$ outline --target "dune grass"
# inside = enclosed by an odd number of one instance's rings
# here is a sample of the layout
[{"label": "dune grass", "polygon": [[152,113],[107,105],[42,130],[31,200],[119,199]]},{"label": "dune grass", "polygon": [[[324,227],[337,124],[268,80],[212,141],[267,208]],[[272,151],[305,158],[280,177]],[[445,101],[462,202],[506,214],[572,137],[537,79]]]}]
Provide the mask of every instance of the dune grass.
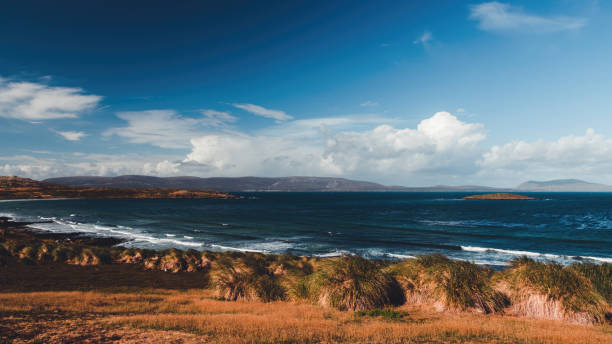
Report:
[{"label": "dune grass", "polygon": [[491,288],[491,279],[494,273],[491,269],[464,261],[453,260],[438,254],[419,256],[415,259],[391,265],[387,270],[401,283],[408,301],[416,303],[431,303],[436,304],[441,308],[455,310],[473,310],[484,313],[491,313],[502,312],[508,303],[508,299],[501,293]]},{"label": "dune grass", "polygon": [[16,240],[9,237],[0,243],[0,265],[7,264],[11,259],[26,264],[53,264],[64,263],[83,266],[96,266],[129,264],[145,270],[161,271],[176,274],[190,272],[201,274],[202,288],[213,288],[217,297],[229,301],[252,301],[269,302],[280,301],[309,302],[330,308],[348,311],[367,311],[404,304],[425,306],[440,311],[469,311],[483,313],[505,313],[579,322],[601,323],[610,317],[610,300],[612,296],[612,264],[577,264],[565,267],[554,263],[543,263],[524,258],[514,260],[509,268],[501,272],[465,261],[453,260],[441,255],[426,255],[398,262],[368,260],[357,256],[326,258],[300,257],[288,254],[274,255],[238,252],[204,252],[178,249],[158,250],[98,246],[49,240]]},{"label": "dune grass", "polygon": [[357,256],[344,256],[325,260],[312,275],[308,277],[303,285],[305,293],[310,299],[321,305],[342,310],[363,311],[403,303],[403,296],[398,283],[391,276],[384,272],[376,262]]},{"label": "dune grass", "polygon": [[592,285],[609,304],[612,304],[612,264],[608,263],[601,264],[585,263],[571,265],[572,268],[579,272],[589,280]]},{"label": "dune grass", "polygon": [[[577,321],[592,322],[602,322],[605,317],[605,313],[608,306],[604,298],[594,286],[590,279],[585,276],[581,270],[591,274],[597,281],[598,269],[576,266],[566,266],[556,263],[547,263],[537,262],[527,257],[523,257],[512,260],[510,268],[504,271],[505,281],[510,283],[515,303],[519,304],[530,296],[532,300],[530,308],[537,313],[537,310],[533,304],[533,292],[544,296],[545,301],[558,302],[563,308],[561,317],[573,318]],[[600,282],[600,286],[605,285]]]},{"label": "dune grass", "polygon": [[286,290],[279,282],[273,273],[268,267],[268,263],[267,258],[263,255],[249,253],[233,260],[224,258],[216,262],[217,268],[213,273],[213,284],[217,292],[217,296],[229,301],[258,301],[268,302],[286,299]]}]

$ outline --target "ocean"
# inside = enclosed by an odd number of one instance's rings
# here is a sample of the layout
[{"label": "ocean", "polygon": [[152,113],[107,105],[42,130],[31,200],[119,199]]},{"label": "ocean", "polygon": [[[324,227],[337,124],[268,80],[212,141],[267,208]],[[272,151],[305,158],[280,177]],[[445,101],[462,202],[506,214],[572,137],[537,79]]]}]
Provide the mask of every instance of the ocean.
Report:
[{"label": "ocean", "polygon": [[403,259],[422,254],[439,253],[455,258],[493,266],[506,266],[509,260],[524,255],[539,260],[568,264],[576,262],[612,262],[612,193],[529,193],[536,201],[462,200],[468,193],[345,192],[259,192],[254,193],[237,193],[242,199],[102,200],[37,200],[0,202],[0,216],[9,216],[19,221],[51,221],[33,225],[37,228],[54,232],[83,232],[101,236],[114,236],[126,239],[124,246],[148,248],[190,248],[199,250],[280,253],[326,257],[353,253],[372,259]]}]

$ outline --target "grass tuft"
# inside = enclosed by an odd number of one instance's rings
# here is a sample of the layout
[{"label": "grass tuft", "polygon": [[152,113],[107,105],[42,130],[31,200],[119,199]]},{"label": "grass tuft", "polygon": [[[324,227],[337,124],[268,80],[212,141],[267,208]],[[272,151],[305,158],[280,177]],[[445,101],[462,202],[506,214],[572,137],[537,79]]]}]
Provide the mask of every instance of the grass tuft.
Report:
[{"label": "grass tuft", "polygon": [[[537,262],[525,256],[512,261],[509,269],[505,272],[507,281],[511,283],[512,288],[515,292],[514,302],[519,305],[522,299],[529,297],[530,291],[543,295],[548,302],[559,302],[563,308],[563,317],[580,322],[603,322],[605,318],[605,312],[606,304],[604,299],[599,293],[589,278],[585,277],[584,273],[589,274],[597,281],[600,270],[589,266],[565,266],[552,262],[547,263]],[[600,283],[600,287],[605,289],[605,283]],[[606,270],[604,266],[603,273]]]},{"label": "grass tuft", "polygon": [[470,309],[484,313],[501,313],[508,304],[508,300],[505,295],[491,288],[491,278],[494,272],[488,268],[464,261],[453,260],[439,254],[420,256],[412,260],[408,260],[392,265],[388,269],[401,284],[408,299],[415,303],[428,303],[441,304],[440,308],[464,310]]},{"label": "grass tuft", "polygon": [[213,274],[213,284],[216,290],[217,296],[229,301],[255,301],[270,302],[285,299],[286,294],[285,289],[267,268],[266,263],[260,256],[248,254],[235,261],[228,259],[221,259],[218,263],[218,268]]},{"label": "grass tuft", "polygon": [[323,306],[336,308],[340,310],[365,311],[390,305],[400,305],[404,300],[400,286],[391,276],[381,270],[376,262],[357,256],[346,256],[338,258],[328,259],[321,263],[317,270],[299,287],[299,293],[307,295],[310,299]]}]

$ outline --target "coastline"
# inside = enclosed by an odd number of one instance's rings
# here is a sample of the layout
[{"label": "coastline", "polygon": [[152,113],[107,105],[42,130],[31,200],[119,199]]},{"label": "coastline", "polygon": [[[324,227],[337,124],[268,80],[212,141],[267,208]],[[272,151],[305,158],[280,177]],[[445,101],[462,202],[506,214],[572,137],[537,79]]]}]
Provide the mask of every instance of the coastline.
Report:
[{"label": "coastline", "polygon": [[[170,307],[164,295],[171,295],[171,300],[190,300],[206,296],[206,309],[234,309],[279,307],[286,309],[309,309],[310,314],[333,314],[336,319],[354,319],[344,325],[364,321],[383,327],[389,324],[411,324],[418,327],[422,317],[439,319],[431,325],[439,326],[458,317],[472,321],[498,323],[508,318],[531,323],[533,318],[554,320],[554,324],[593,324],[612,333],[612,310],[609,305],[610,295],[603,296],[586,274],[578,274],[578,270],[533,262],[526,258],[503,271],[496,271],[467,262],[451,260],[439,255],[417,257],[399,261],[373,261],[351,256],[321,258],[241,252],[213,252],[175,249],[163,250],[130,249],[121,247],[122,239],[94,237],[85,233],[51,233],[30,228],[31,222],[13,222],[4,217],[0,221],[0,273],[7,277],[0,281],[0,299],[28,293],[44,293],[46,299],[63,300],[65,293],[94,293],[96,300],[130,295],[132,303],[146,302],[152,297],[165,300],[159,307]],[[542,273],[556,268],[554,276],[577,279],[582,292],[590,295],[586,302],[569,295],[545,294],[536,285],[512,284],[513,280],[521,280],[525,269],[540,269]],[[352,274],[354,269],[366,280],[358,283],[378,283],[377,292],[364,290],[358,300],[348,300],[334,294],[337,288],[347,288],[348,279],[338,285],[326,275],[342,279],[345,273]],[[134,329],[176,330],[164,322],[165,312],[125,320],[131,328],[124,333],[134,333]],[[467,298],[453,296],[453,290],[445,291],[445,275],[453,270],[454,280],[451,284],[469,294]],[[176,338],[206,330],[207,325],[201,324],[171,334]],[[296,325],[305,341],[316,341],[300,323]],[[268,318],[269,326],[284,326],[276,313]],[[348,334],[335,342],[367,341],[365,337],[354,338]],[[255,336],[256,327],[246,326],[241,335]],[[9,320],[13,311],[0,309],[0,319]],[[535,306],[543,310],[530,313],[522,306],[527,303]],[[237,341],[234,335],[224,334],[218,342]],[[15,322],[11,333],[22,333],[23,323]],[[61,332],[62,323],[55,323],[50,330]],[[0,338],[9,338],[4,327],[0,327]],[[611,264],[603,264],[605,274],[612,270]],[[598,331],[588,330],[591,342]],[[205,309],[188,311],[195,317]],[[38,303],[35,296],[28,304]],[[445,335],[437,332],[431,338]],[[391,337],[379,340],[393,342]],[[441,343],[450,339],[442,336]],[[93,337],[95,330],[87,332]],[[609,333],[602,341],[612,337]],[[573,301],[568,307],[563,303]],[[556,309],[553,313],[544,309]],[[217,333],[219,329],[208,330]]]}]

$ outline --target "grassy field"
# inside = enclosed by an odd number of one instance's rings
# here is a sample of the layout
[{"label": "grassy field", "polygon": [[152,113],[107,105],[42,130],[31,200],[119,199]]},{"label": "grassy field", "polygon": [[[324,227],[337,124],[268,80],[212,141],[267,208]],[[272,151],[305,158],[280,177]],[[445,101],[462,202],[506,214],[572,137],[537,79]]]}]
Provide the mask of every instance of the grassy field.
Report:
[{"label": "grassy field", "polygon": [[[220,301],[213,289],[170,289],[144,288],[132,286],[116,287],[105,285],[86,287],[79,272],[95,269],[91,267],[74,267],[71,277],[59,274],[65,289],[84,289],[65,291],[35,291],[46,288],[47,284],[59,283],[48,276],[41,286],[29,285],[30,291],[0,293],[0,343],[94,343],[114,341],[128,343],[358,343],[606,343],[612,342],[612,325],[575,325],[549,320],[533,320],[501,315],[488,315],[465,312],[437,312],[426,307],[406,306],[358,312],[347,312],[301,302]],[[19,270],[34,279],[42,272],[24,264]],[[168,274],[179,280],[198,273]],[[10,269],[2,271],[4,277],[12,278]],[[5,283],[4,289],[11,289],[11,283]]]}]

